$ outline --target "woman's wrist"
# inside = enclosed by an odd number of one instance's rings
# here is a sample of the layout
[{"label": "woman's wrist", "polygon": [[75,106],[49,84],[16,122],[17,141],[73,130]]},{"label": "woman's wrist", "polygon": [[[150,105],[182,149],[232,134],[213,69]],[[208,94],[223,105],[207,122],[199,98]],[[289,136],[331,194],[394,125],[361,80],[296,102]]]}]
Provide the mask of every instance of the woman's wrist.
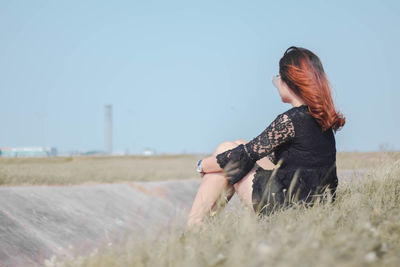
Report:
[{"label": "woman's wrist", "polygon": [[203,160],[202,159],[198,161],[197,166],[197,170],[196,168],[197,172],[199,172],[201,174],[205,173],[204,172],[201,164]]}]

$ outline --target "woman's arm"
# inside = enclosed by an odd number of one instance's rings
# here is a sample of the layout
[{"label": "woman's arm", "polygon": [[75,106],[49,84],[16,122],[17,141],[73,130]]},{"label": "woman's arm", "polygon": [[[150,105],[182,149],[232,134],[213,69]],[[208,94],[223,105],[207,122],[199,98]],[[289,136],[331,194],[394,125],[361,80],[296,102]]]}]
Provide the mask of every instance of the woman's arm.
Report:
[{"label": "woman's arm", "polygon": [[204,173],[221,172],[222,170],[222,169],[218,163],[217,160],[216,156],[211,156],[203,159],[201,163],[201,166]]},{"label": "woman's arm", "polygon": [[[242,164],[248,157],[243,144],[237,145],[237,147],[230,149],[215,156],[215,155],[205,158],[200,162],[204,174],[205,173],[209,173],[225,171],[226,172],[231,169],[239,167],[240,164],[236,161],[241,161]],[[232,164],[235,162],[236,164]],[[250,159],[246,160],[249,161]]]},{"label": "woman's arm", "polygon": [[[293,139],[295,135],[294,126],[291,119],[284,113],[277,116],[277,117],[264,131],[245,145],[242,144],[230,150],[218,154],[215,158],[209,159],[204,163],[207,165],[201,165],[210,171],[212,170],[217,171],[221,168],[228,177],[229,181],[232,185],[242,179],[254,166],[255,162],[271,153],[280,145]],[[218,168],[215,163],[220,166]]]},{"label": "woman's arm", "polygon": [[294,138],[295,134],[294,125],[292,121],[287,114],[279,114],[276,118],[262,133],[250,141],[245,145],[246,150],[253,161],[256,161],[271,154],[278,146],[289,141]]}]

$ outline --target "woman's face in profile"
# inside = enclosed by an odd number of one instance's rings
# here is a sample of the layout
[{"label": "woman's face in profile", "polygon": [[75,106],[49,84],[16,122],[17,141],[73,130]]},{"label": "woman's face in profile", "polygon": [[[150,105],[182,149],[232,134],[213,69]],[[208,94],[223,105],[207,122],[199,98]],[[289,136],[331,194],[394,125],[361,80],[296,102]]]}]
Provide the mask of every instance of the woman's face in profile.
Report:
[{"label": "woman's face in profile", "polygon": [[272,81],[273,85],[277,88],[279,93],[281,97],[282,102],[286,103],[290,103],[292,98],[292,93],[290,89],[286,84],[281,78],[280,75],[277,75],[272,77]]}]

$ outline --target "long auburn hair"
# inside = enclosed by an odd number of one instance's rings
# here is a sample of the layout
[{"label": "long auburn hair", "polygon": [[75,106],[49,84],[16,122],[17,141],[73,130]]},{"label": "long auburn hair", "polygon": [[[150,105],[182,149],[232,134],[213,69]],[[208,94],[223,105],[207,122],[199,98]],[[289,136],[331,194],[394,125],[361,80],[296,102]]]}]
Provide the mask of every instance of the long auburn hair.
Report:
[{"label": "long auburn hair", "polygon": [[321,127],[323,132],[331,128],[336,132],[338,130],[345,124],[345,118],[340,112],[336,111],[332,100],[330,86],[326,76],[320,59],[312,51],[300,47],[290,46],[285,52],[279,63],[279,71],[281,79],[286,83],[291,90],[302,98],[307,104],[310,113],[317,121]]}]

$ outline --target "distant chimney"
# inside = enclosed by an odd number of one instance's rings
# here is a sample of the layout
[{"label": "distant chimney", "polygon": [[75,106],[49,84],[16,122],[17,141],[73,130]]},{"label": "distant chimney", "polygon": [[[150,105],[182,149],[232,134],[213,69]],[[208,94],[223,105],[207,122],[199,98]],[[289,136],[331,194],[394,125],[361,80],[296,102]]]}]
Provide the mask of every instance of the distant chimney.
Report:
[{"label": "distant chimney", "polygon": [[112,154],[112,105],[105,105],[105,149],[108,154]]}]

